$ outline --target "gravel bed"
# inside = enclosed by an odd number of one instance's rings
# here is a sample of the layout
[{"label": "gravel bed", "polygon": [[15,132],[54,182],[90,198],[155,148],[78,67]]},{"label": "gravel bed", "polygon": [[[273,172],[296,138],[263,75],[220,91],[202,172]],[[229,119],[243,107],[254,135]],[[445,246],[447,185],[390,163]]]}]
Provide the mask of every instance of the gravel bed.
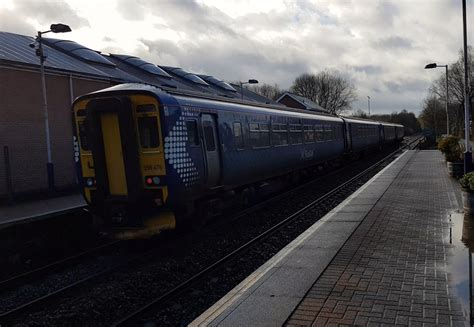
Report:
[{"label": "gravel bed", "polygon": [[112,265],[116,265],[120,258],[119,254],[114,256],[100,257],[94,258],[87,262],[83,262],[73,267],[60,272],[50,274],[41,279],[41,281],[37,281],[25,284],[17,288],[3,292],[0,297],[0,314],[9,311],[22,304],[27,303],[35,299],[46,295],[54,291],[72,284],[80,280],[105,270]]},{"label": "gravel bed", "polygon": [[[15,322],[25,326],[47,325],[52,326],[95,326],[108,325],[130,313],[194,275],[209,265],[262,232],[313,200],[318,198],[332,188],[362,170],[381,156],[375,156],[363,162],[359,161],[335,176],[318,181],[317,190],[313,184],[300,189],[262,209],[248,214],[243,218],[195,233],[188,234],[157,249],[154,253],[144,254],[143,258],[135,265],[122,268],[90,284],[79,292],[75,292],[36,312],[26,315]],[[207,280],[184,298],[169,306],[158,314],[157,325],[180,325],[189,322],[277,252],[359,187],[355,186],[344,195],[339,195],[328,200],[326,204],[303,216],[304,220],[289,226],[272,238],[276,242],[270,242],[262,248],[248,253],[249,258],[243,257],[236,263],[225,268],[223,272],[216,272],[211,279]],[[360,181],[359,186],[365,182]]]},{"label": "gravel bed", "polygon": [[310,209],[293,222],[258,244],[242,256],[227,263],[198,282],[180,296],[167,303],[165,308],[156,308],[152,316],[142,318],[141,322],[151,326],[186,326],[231,290],[259,267],[267,261],[333,208],[343,201],[384,167],[380,168],[344,190],[326,200],[319,206]]},{"label": "gravel bed", "polygon": [[[32,222],[33,223],[15,225],[5,228],[0,231],[0,265],[2,268],[0,271],[0,280],[4,280],[13,276],[32,270],[82,251],[82,250],[100,245],[103,241],[101,238],[97,237],[89,227],[90,214],[82,210],[79,210],[61,215]],[[65,225],[66,220],[69,223]]]}]

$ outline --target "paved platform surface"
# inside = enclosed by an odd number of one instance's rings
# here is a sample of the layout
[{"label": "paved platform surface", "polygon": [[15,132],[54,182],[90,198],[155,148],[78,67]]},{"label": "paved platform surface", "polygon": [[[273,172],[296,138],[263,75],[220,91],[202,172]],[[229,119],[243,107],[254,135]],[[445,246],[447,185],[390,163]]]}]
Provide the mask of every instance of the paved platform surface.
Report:
[{"label": "paved platform surface", "polygon": [[461,303],[450,285],[449,260],[452,250],[449,243],[449,213],[460,209],[458,183],[447,175],[446,168],[439,151],[408,151],[280,252],[194,321],[191,325],[231,326],[360,325],[400,325],[423,326],[432,325],[461,326],[468,325]]},{"label": "paved platform surface", "polygon": [[84,200],[82,194],[73,194],[58,197],[39,200],[35,200],[17,203],[12,205],[8,205],[0,206],[0,228],[20,223],[26,223],[29,221],[43,217],[50,216],[62,212],[87,205]]}]

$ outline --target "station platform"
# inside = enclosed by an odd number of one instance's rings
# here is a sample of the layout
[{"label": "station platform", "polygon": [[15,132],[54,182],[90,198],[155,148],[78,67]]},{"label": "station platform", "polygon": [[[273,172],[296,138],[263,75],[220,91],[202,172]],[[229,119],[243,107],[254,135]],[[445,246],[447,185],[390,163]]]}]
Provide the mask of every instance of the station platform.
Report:
[{"label": "station platform", "polygon": [[[472,282],[457,283],[458,275],[468,278],[464,270],[453,267],[455,252],[453,240],[461,239],[460,233],[453,233],[454,218],[463,222],[460,188],[456,180],[449,177],[441,154],[437,151],[420,151],[412,150],[404,153],[343,202],[268,261],[190,324],[192,326],[280,326],[361,325],[365,326],[396,325],[424,326],[429,325],[468,326],[471,307],[469,288]],[[466,263],[472,252],[462,248],[462,255]],[[467,292],[467,303],[462,295]]]},{"label": "station platform", "polygon": [[77,193],[45,199],[37,200],[24,201],[10,205],[4,205],[0,206],[0,229],[22,223],[27,223],[32,221],[49,217],[82,207],[86,206],[86,203],[83,198],[82,194]]}]

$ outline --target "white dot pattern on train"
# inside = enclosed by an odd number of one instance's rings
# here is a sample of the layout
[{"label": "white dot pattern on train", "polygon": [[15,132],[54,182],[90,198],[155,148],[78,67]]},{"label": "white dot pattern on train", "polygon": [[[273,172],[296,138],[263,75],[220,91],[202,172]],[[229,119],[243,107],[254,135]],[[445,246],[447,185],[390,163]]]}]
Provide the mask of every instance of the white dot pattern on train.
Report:
[{"label": "white dot pattern on train", "polygon": [[187,151],[187,146],[188,136],[186,126],[186,118],[192,118],[197,117],[197,113],[184,109],[169,134],[164,138],[165,154],[165,158],[168,162],[175,170],[185,185],[187,187],[195,184],[199,179],[199,173],[192,159]]}]

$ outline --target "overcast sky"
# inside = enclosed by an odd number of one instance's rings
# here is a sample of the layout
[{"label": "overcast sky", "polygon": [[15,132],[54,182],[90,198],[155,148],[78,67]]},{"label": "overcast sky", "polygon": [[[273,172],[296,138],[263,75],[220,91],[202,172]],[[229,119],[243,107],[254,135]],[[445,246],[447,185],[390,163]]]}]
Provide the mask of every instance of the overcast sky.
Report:
[{"label": "overcast sky", "polygon": [[[277,84],[283,88],[289,88],[296,77],[303,73],[317,73],[326,69],[337,69],[357,87],[358,101],[353,104],[354,109],[367,109],[367,96],[371,96],[371,113],[388,113],[405,109],[419,114],[431,81],[444,73],[444,69],[424,70],[424,65],[433,62],[444,64],[456,61],[462,45],[462,0],[409,0],[387,1],[365,0],[300,1],[296,0],[48,0],[0,0],[0,30],[34,36],[38,30],[47,30],[51,23],[62,22],[71,26],[72,32],[54,36],[73,40],[95,50],[107,53],[131,54],[160,65],[178,66],[193,72],[209,74],[228,81],[257,79],[262,83]],[[468,42],[473,45],[474,23],[473,0],[468,0]]]}]

